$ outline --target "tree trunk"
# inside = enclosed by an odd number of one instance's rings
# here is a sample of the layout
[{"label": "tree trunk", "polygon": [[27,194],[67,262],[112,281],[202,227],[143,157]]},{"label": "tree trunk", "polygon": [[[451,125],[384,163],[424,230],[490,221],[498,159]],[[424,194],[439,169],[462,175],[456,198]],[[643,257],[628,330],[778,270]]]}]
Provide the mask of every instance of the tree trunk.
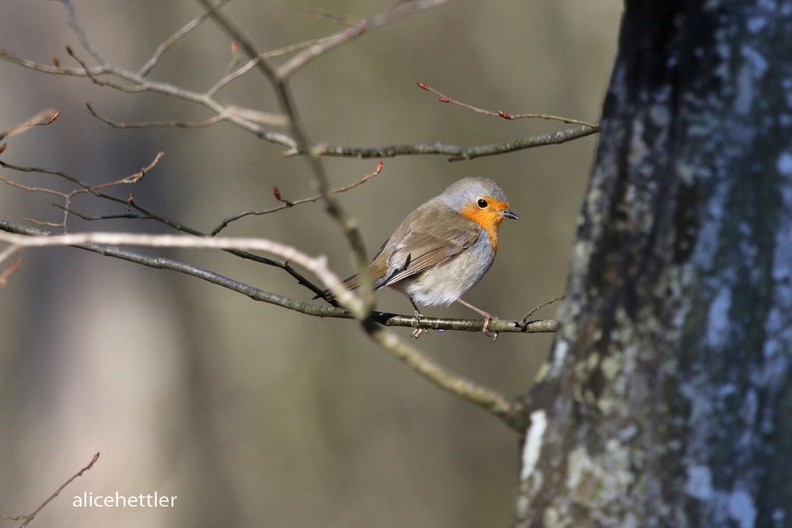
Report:
[{"label": "tree trunk", "polygon": [[792,2],[780,0],[627,2],[620,38],[620,48],[603,112],[601,141],[572,256],[568,299],[560,316],[562,323],[549,363],[532,392],[532,424],[526,434],[523,471],[517,509],[517,526],[710,527],[792,526],[792,288]]}]

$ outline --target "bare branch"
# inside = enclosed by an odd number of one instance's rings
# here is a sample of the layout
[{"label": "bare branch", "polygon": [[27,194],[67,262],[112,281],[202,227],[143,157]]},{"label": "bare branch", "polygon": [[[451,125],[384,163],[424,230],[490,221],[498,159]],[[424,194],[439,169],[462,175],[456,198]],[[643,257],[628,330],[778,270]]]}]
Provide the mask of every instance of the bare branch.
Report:
[{"label": "bare branch", "polygon": [[198,0],[210,13],[213,19],[240,47],[250,59],[257,59],[256,66],[271,83],[282,112],[288,117],[288,128],[293,139],[295,149],[304,152],[318,190],[327,203],[327,211],[341,227],[349,243],[355,263],[361,277],[360,297],[349,294],[362,302],[356,303],[350,299],[348,303],[339,300],[343,306],[351,311],[356,318],[362,320],[369,316],[375,302],[373,283],[370,276],[364,242],[355,222],[351,218],[343,209],[337,200],[330,194],[329,181],[323,164],[318,154],[314,152],[313,145],[306,130],[299,117],[287,83],[288,79],[280,76],[265,60],[261,59],[261,54],[248,36],[232,21],[214,6],[211,0]]},{"label": "bare branch", "polygon": [[4,131],[0,132],[0,140],[18,135],[25,132],[33,127],[40,126],[45,126],[50,124],[56,120],[60,114],[57,110],[51,109],[45,109],[23,123],[14,126]]},{"label": "bare branch", "polygon": [[[178,230],[197,236],[205,236],[203,233],[159,216],[136,204],[131,196],[125,200],[102,193],[100,189],[125,183],[133,183],[158,162],[162,155],[160,152],[149,166],[134,174],[120,180],[91,187],[74,177],[62,172],[30,167],[19,167],[0,160],[0,166],[24,172],[37,172],[58,176],[79,186],[79,189],[68,194],[45,188],[27,186],[0,177],[0,181],[28,191],[48,193],[65,198],[66,204],[62,209],[69,214],[75,214],[87,220],[93,220],[113,218],[131,218],[152,219]],[[100,198],[110,200],[141,212],[143,216],[133,216],[128,212],[122,215],[105,216],[101,217],[88,216],[72,210],[68,206],[72,198],[79,193],[91,193]],[[388,326],[422,327],[440,330],[479,330],[480,322],[475,320],[421,319],[377,312],[374,319]],[[315,294],[319,294],[322,290],[308,281],[287,264],[275,261],[240,250],[229,250],[235,255],[286,270],[301,284],[307,287]],[[490,328],[498,331],[515,332],[554,331],[554,327],[532,325],[528,326],[524,321],[507,323],[497,323]],[[381,160],[375,171],[365,175],[357,182],[335,190],[331,194],[345,192],[363,183],[380,172],[382,168]],[[290,207],[302,203],[317,201],[322,195],[295,201],[287,200],[280,196],[280,192],[275,187],[274,192],[276,199],[284,203],[280,208]],[[138,263],[155,267],[183,270],[184,265],[163,266],[160,258],[153,263],[137,258]],[[280,297],[275,303],[294,309],[293,301]],[[3,253],[3,259],[10,257],[17,249],[12,247]],[[35,221],[36,223],[65,228],[65,218],[63,224],[55,224]],[[268,294],[259,296],[259,300],[273,301],[273,297],[267,298]],[[26,234],[46,234],[43,232],[26,232]],[[108,254],[104,249],[96,252]],[[234,220],[232,216],[226,223]],[[307,313],[311,310],[299,310]]]},{"label": "bare branch", "polygon": [[[0,182],[13,187],[30,192],[36,192],[50,194],[65,198],[69,197],[67,194],[47,188],[30,186],[25,185],[8,179],[0,175]],[[1,167],[6,165],[0,165]]]},{"label": "bare branch", "polygon": [[90,75],[98,75],[105,73],[105,69],[101,67],[91,67],[88,72],[83,68],[69,68],[63,67],[58,63],[54,66],[16,57],[14,54],[6,50],[0,49],[0,58],[8,62],[33,70],[56,75],[62,75],[78,77],[87,77]]},{"label": "bare branch", "polygon": [[64,490],[73,481],[83,475],[86,471],[90,470],[99,458],[100,454],[98,451],[89,463],[65,482],[49,497],[30,514],[21,516],[6,516],[0,515],[0,519],[17,521],[20,520],[25,521],[19,526],[22,528],[28,525],[36,516],[42,510]]},{"label": "bare branch", "polygon": [[202,5],[206,11],[207,15],[212,18],[219,27],[225,31],[250,60],[254,61],[256,68],[271,82],[275,82],[276,74],[266,61],[259,59],[263,54],[257,48],[253,42],[233,21],[220,11],[222,4],[215,4],[210,0],[198,0],[198,3]]},{"label": "bare branch", "polygon": [[[420,328],[435,330],[440,332],[447,331],[465,331],[482,333],[482,319],[460,319],[419,317],[375,312],[375,321],[388,327],[406,327],[415,329]],[[488,330],[494,333],[554,333],[560,326],[557,321],[550,319],[524,322],[523,320],[493,319],[488,323]]]},{"label": "bare branch", "polygon": [[279,79],[286,80],[311,61],[330,50],[349,41],[363,34],[367,26],[366,20],[358,24],[332,37],[327,38],[296,55],[277,69],[276,74]]},{"label": "bare branch", "polygon": [[[64,212],[64,221],[60,224],[54,224],[46,222],[34,221],[37,225],[47,225],[53,227],[61,227],[67,232],[66,225],[69,214],[74,214],[86,220],[101,220],[112,218],[143,219],[152,220],[167,226],[177,231],[200,237],[207,236],[206,234],[176,221],[166,218],[147,209],[135,202],[132,195],[124,199],[107,194],[88,185],[72,175],[63,172],[31,167],[16,166],[0,159],[0,166],[21,172],[35,172],[57,176],[76,185],[81,188],[69,193],[64,193],[44,188],[37,188],[26,186],[0,177],[0,180],[10,185],[34,192],[43,192],[63,197],[65,202],[65,206],[59,206]],[[99,217],[86,215],[73,211],[70,207],[71,200],[77,195],[83,193],[90,193],[99,198],[125,206],[127,212],[122,215],[103,216]],[[235,250],[227,251],[238,257],[254,261],[258,263],[282,269],[290,275],[301,285],[307,287],[314,295],[321,294],[323,289],[318,287],[286,263],[281,262],[248,252]],[[139,215],[129,213],[130,209],[137,211]],[[42,232],[26,234],[47,234]]]},{"label": "bare branch", "polygon": [[[29,68],[52,73],[86,77],[94,84],[129,93],[153,92],[202,105],[216,115],[202,122],[170,121],[123,123],[99,114],[87,106],[92,116],[118,128],[145,127],[205,127],[225,120],[287,149],[286,155],[304,154],[319,193],[316,197],[293,201],[282,198],[276,187],[273,192],[282,205],[271,210],[242,213],[226,219],[211,234],[215,235],[231,222],[251,214],[265,214],[303,203],[325,199],[329,213],[340,224],[352,250],[362,281],[359,296],[348,290],[328,266],[325,257],[312,257],[289,245],[264,239],[203,236],[197,231],[151,213],[135,203],[132,194],[125,200],[104,194],[101,190],[115,185],[135,183],[159,162],[162,152],[145,169],[123,179],[91,187],[59,172],[0,165],[17,169],[59,175],[81,187],[68,194],[2,181],[29,191],[54,193],[65,198],[64,214],[71,214],[70,201],[77,194],[85,193],[126,205],[128,213],[133,209],[145,216],[195,236],[151,235],[120,233],[89,233],[48,236],[45,232],[0,221],[0,240],[10,244],[0,254],[0,262],[6,261],[23,248],[67,245],[152,267],[185,273],[244,294],[252,298],[314,316],[355,318],[377,344],[433,383],[492,412],[519,430],[526,426],[523,405],[440,366],[385,327],[397,326],[480,332],[482,321],[409,317],[372,311],[375,299],[364,245],[355,221],[342,208],[335,195],[361,184],[381,171],[382,160],[374,173],[347,187],[331,190],[321,156],[373,157],[378,149],[380,158],[400,154],[447,154],[453,159],[467,159],[560,142],[593,133],[591,124],[570,120],[565,122],[585,125],[586,133],[577,130],[482,147],[457,147],[438,144],[365,149],[314,145],[301,121],[288,82],[291,76],[316,58],[372,29],[399,19],[411,13],[443,4],[448,0],[416,0],[399,2],[387,11],[361,21],[333,35],[271,52],[261,52],[247,35],[219,9],[228,1],[198,0],[207,10],[159,45],[150,59],[136,72],[108,63],[91,43],[77,19],[72,0],[61,0],[68,13],[70,27],[98,66],[89,66],[77,52],[67,48],[69,54],[82,68],[73,69],[62,68],[57,60],[54,67],[14,58],[2,51],[0,57]],[[292,263],[314,274],[333,295],[342,308],[318,306],[255,288],[213,272],[170,259],[149,256],[116,247],[121,245],[219,249],[282,268],[315,292],[318,288],[291,268]],[[232,49],[241,51],[249,61],[217,82],[205,93],[146,78],[172,46],[209,17],[232,39]],[[213,98],[220,89],[256,68],[271,85],[280,106],[280,116],[224,104]],[[557,326],[553,321],[527,322],[527,317],[520,321],[493,320],[488,326],[492,332],[521,332],[554,331]],[[295,54],[277,68],[268,62],[269,58],[287,53]],[[71,479],[29,517],[28,521],[70,482],[92,466],[96,460]],[[279,262],[248,252],[261,251],[283,260]],[[271,131],[265,126],[284,126],[288,134]],[[483,114],[488,112],[445,98],[459,105]],[[512,116],[499,111],[499,117],[510,119],[529,115]],[[538,116],[551,120],[555,116]]]},{"label": "bare branch", "polygon": [[[209,13],[205,13],[191,21],[158,46],[151,58],[142,66],[138,73],[142,77],[146,77],[158,63],[162,56],[180,40],[192,30],[197,27],[209,17]],[[220,0],[217,7],[220,7],[231,0]]]},{"label": "bare branch", "polygon": [[17,271],[21,270],[21,258],[17,258],[14,262],[7,266],[0,274],[0,287],[5,286],[8,282],[8,277]]},{"label": "bare branch", "polygon": [[566,291],[557,297],[541,303],[535,307],[530,311],[521,319],[520,323],[523,325],[529,324],[529,320],[532,315],[542,308],[549,305],[562,300],[566,299],[567,295]]},{"label": "bare branch", "polygon": [[[154,160],[150,164],[143,168],[139,171],[118,181],[117,183],[126,184],[136,183],[144,177],[159,161],[164,155],[164,151],[159,151]],[[97,186],[94,188],[98,189],[102,188],[102,186]],[[105,186],[115,184],[116,183],[104,184]]]},{"label": "bare branch", "polygon": [[[147,235],[123,233],[92,233],[52,236],[27,236],[0,232],[0,239],[12,245],[0,255],[0,262],[22,247],[38,247],[70,245],[120,258],[148,260],[150,265],[184,272],[218,283],[234,281],[210,272],[165,259],[142,256],[110,247],[96,247],[103,245],[135,245],[155,247],[238,249],[265,251],[294,262],[315,274],[334,295],[339,303],[347,308],[347,312],[334,308],[324,308],[313,306],[313,310],[308,309],[307,304],[292,300],[269,294],[266,300],[285,307],[314,315],[348,317],[353,313],[361,310],[362,300],[349,291],[338,277],[330,271],[324,257],[310,257],[290,246],[263,239],[245,238],[201,238],[167,235]],[[383,327],[380,322],[387,314],[373,313],[362,320],[363,327],[372,338],[389,353],[441,388],[485,408],[516,429],[524,427],[525,421],[522,404],[518,401],[512,401],[497,392],[447,370]],[[234,288],[251,296],[253,288],[235,283]],[[480,331],[480,321],[470,321],[470,331]],[[513,331],[517,329],[515,322],[509,322],[506,331]],[[495,319],[489,328],[495,331],[494,323],[506,323]],[[0,229],[7,229],[7,223],[0,221]],[[456,321],[456,325],[463,326],[465,322]]]},{"label": "bare branch", "polygon": [[92,187],[94,190],[98,190],[112,186],[123,184],[133,184],[138,182],[144,177],[146,173],[156,166],[160,159],[165,155],[163,151],[157,153],[155,158],[148,166],[144,167],[139,171],[122,179],[115,181],[97,185]]},{"label": "bare branch", "polygon": [[[351,17],[345,17],[312,8],[296,8],[295,10],[310,16],[318,16],[340,22],[351,27],[339,33],[320,39],[294,44],[278,50],[261,53],[257,56],[251,56],[252,50],[256,48],[249,42],[245,45],[251,58],[248,63],[223,78],[206,93],[211,96],[231,81],[243,75],[252,69],[259,61],[305,49],[302,53],[296,55],[289,61],[276,70],[269,72],[265,72],[265,76],[272,81],[274,75],[283,81],[314,59],[336,47],[360,35],[368,29],[380,27],[415,12],[444,4],[450,0],[423,0],[398,3],[391,9],[365,20],[356,20]],[[237,38],[241,36],[241,32],[226,22],[226,28]],[[219,9],[220,4],[213,9]]]},{"label": "bare branch", "polygon": [[[0,230],[10,234],[0,233],[0,240],[12,244],[0,254],[0,262],[7,260],[21,248],[17,241],[31,239],[39,241],[27,243],[23,246],[51,246],[70,245],[81,249],[158,269],[165,269],[190,275],[247,296],[255,300],[279,306],[311,316],[341,318],[352,318],[349,312],[337,307],[317,305],[274,294],[234,280],[214,272],[167,258],[150,256],[118,248],[85,241],[89,238],[105,242],[122,240],[134,245],[155,245],[159,247],[173,247],[165,237],[181,240],[178,247],[204,248],[213,246],[211,240],[222,240],[220,245],[246,247],[245,241],[261,239],[213,238],[201,238],[166,235],[130,235],[119,233],[99,233],[62,236],[49,236],[48,232],[6,221],[0,219]],[[481,320],[467,319],[432,318],[401,315],[384,312],[373,312],[370,320],[386,326],[411,328],[422,327],[436,330],[481,332]],[[490,322],[489,330],[507,333],[551,333],[557,330],[558,324],[551,320],[530,322],[522,327],[518,321],[496,319]],[[145,244],[146,240],[160,239],[155,243]]]},{"label": "bare branch", "polygon": [[282,115],[234,105],[226,105],[226,111],[228,115],[238,117],[247,121],[267,126],[272,126],[283,127],[287,126],[287,119]]},{"label": "bare branch", "polygon": [[[231,223],[247,216],[253,215],[257,216],[269,214],[298,205],[306,203],[312,203],[321,200],[324,196],[318,195],[293,201],[283,199],[277,186],[272,189],[275,197],[282,205],[267,210],[242,212],[231,216],[223,220],[209,235],[214,236],[224,229]],[[332,195],[346,192],[364,183],[381,172],[383,166],[383,162],[381,159],[374,172],[365,175],[358,181],[344,187],[333,190],[328,193]]]},{"label": "bare branch", "polygon": [[379,14],[373,16],[367,19],[369,29],[375,29],[393,22],[417,12],[440,6],[449,2],[452,0],[399,0],[391,8]]},{"label": "bare branch", "polygon": [[319,8],[300,6],[290,8],[295,12],[303,16],[329,20],[348,26],[354,26],[362,21],[357,17],[343,15],[328,11]]},{"label": "bare branch", "polygon": [[[447,155],[449,161],[470,160],[481,157],[503,154],[536,147],[559,144],[598,133],[598,129],[593,129],[589,126],[579,127],[537,136],[532,136],[495,144],[475,146],[464,146],[444,144],[440,142],[424,144],[408,144],[366,148],[362,147],[346,146],[318,145],[314,150],[317,155],[323,156],[365,158],[387,158],[405,155]],[[289,149],[283,155],[288,156],[294,156],[302,153],[296,149]]]},{"label": "bare branch", "polygon": [[371,338],[390,354],[401,361],[439,387],[484,408],[501,419],[517,431],[524,431],[527,421],[522,403],[518,400],[511,400],[494,390],[474,382],[443,367],[391,332],[387,331],[377,324],[367,323],[366,329]]},{"label": "bare branch", "polygon": [[[252,133],[261,139],[288,148],[296,148],[295,142],[287,135],[264,128],[257,122],[245,119],[237,107],[231,105],[227,106],[214,99],[210,94],[202,93],[177,86],[168,83],[153,81],[144,77],[139,74],[108,63],[90,68],[73,50],[67,48],[68,54],[80,64],[82,68],[66,68],[59,65],[52,66],[18,58],[8,51],[0,49],[0,58],[23,67],[46,73],[82,77],[86,77],[99,86],[112,88],[127,93],[151,92],[180,99],[206,107],[217,116],[197,125],[190,125],[183,122],[153,122],[153,126],[208,126],[217,122],[226,121]],[[88,108],[92,115],[109,124],[121,128],[133,128],[135,124],[125,124],[100,115],[91,108]],[[282,118],[277,117],[273,123],[282,122]]]},{"label": "bare branch", "polygon": [[[326,38],[293,57],[292,59],[277,69],[275,73],[280,80],[286,80],[312,60],[340,45],[361,35],[369,29],[374,29],[380,27],[416,12],[447,3],[450,0],[412,0],[407,2],[400,2],[384,12],[373,16],[369,18],[352,24],[346,30]],[[350,17],[341,17],[316,10],[302,9],[303,13],[322,16],[347,24],[351,23]]]},{"label": "bare branch", "polygon": [[319,39],[315,39],[290,45],[280,49],[263,52],[257,57],[251,59],[244,65],[232,71],[210,88],[205,95],[212,97],[221,89],[233,81],[241,77],[253,69],[259,61],[280,56],[314,46],[320,45],[326,40],[335,38],[337,36],[332,36]]},{"label": "bare branch", "polygon": [[59,0],[65,8],[67,13],[68,23],[80,42],[83,48],[88,51],[93,58],[100,64],[106,64],[107,62],[104,58],[88,39],[86,34],[79,22],[76,15],[76,11],[71,0]]},{"label": "bare branch", "polygon": [[90,104],[86,103],[86,107],[88,111],[92,116],[109,125],[115,128],[123,129],[130,128],[202,128],[211,126],[225,119],[221,116],[215,116],[202,122],[170,121],[156,121],[134,122],[126,122],[118,121],[97,112],[93,108]]},{"label": "bare branch", "polygon": [[[89,186],[78,179],[62,172],[30,167],[17,166],[0,160],[0,166],[21,172],[34,172],[58,176],[79,186],[79,189],[66,193],[47,188],[27,186],[0,176],[0,181],[10,186],[31,192],[36,192],[50,194],[63,198],[64,206],[55,205],[64,211],[64,218],[62,223],[57,224],[35,220],[31,220],[38,225],[46,225],[52,227],[61,227],[67,232],[68,215],[74,213],[82,218],[89,219],[84,215],[73,212],[70,207],[71,203],[75,196],[82,194],[91,193],[97,197],[126,204],[128,208],[133,205],[132,194],[126,201],[101,193],[101,189],[123,184],[133,184],[140,180],[145,174],[155,166],[164,154],[160,152],[148,166],[133,174],[119,180],[98,185],[93,187]],[[127,212],[123,217],[131,217]],[[150,217],[154,219],[159,219],[155,216]]]},{"label": "bare branch", "polygon": [[279,257],[287,261],[295,263],[314,274],[343,306],[350,305],[355,309],[355,304],[361,302],[344,285],[342,281],[327,267],[326,257],[311,257],[291,246],[265,239],[255,238],[190,237],[178,235],[154,235],[130,233],[89,233],[43,236],[27,236],[9,233],[0,233],[0,239],[11,246],[4,251],[0,260],[7,258],[21,248],[30,247],[99,245],[130,245],[152,247],[239,250],[262,251]]},{"label": "bare branch", "polygon": [[[448,155],[450,161],[469,160],[484,156],[497,155],[545,145],[558,144],[597,133],[599,129],[597,124],[545,114],[512,114],[483,110],[449,98],[423,83],[418,83],[419,87],[437,94],[443,102],[450,102],[483,114],[494,115],[507,119],[515,119],[531,117],[565,121],[582,127],[490,145],[461,146],[438,143],[410,145],[394,145],[368,148],[326,145],[317,145],[310,149],[292,132],[291,136],[265,128],[269,126],[292,126],[286,117],[223,104],[213,98],[216,92],[233,80],[256,67],[273,85],[283,108],[290,99],[284,81],[311,60],[367,30],[376,28],[418,11],[444,4],[447,0],[416,0],[398,3],[389,10],[364,20],[356,25],[332,36],[291,46],[270,52],[259,52],[251,41],[241,30],[218,10],[225,2],[214,5],[208,0],[199,0],[207,9],[207,13],[186,26],[172,38],[179,38],[199,20],[212,17],[242,49],[249,58],[248,63],[219,81],[206,92],[202,93],[169,84],[145,79],[151,60],[137,73],[103,62],[98,66],[90,67],[70,49],[69,54],[81,64],[82,68],[74,69],[46,65],[16,58],[8,52],[0,50],[0,58],[25,67],[49,73],[88,77],[93,83],[129,93],[151,92],[178,98],[207,108],[216,115],[208,120],[196,122],[178,121],[151,121],[136,123],[124,123],[99,114],[89,106],[90,113],[109,125],[120,128],[147,127],[176,127],[193,128],[209,126],[222,121],[227,121],[271,143],[285,147],[284,156],[301,155],[370,158],[394,157],[400,155]],[[298,50],[305,49],[275,71],[264,59]],[[82,41],[87,40],[81,27],[74,22],[73,27]],[[72,17],[74,13],[70,1],[63,1]],[[297,117],[292,107],[292,122]]]},{"label": "bare branch", "polygon": [[436,90],[425,83],[416,80],[416,85],[422,89],[438,95],[438,100],[443,103],[448,103],[456,105],[472,111],[479,114],[511,120],[530,118],[537,118],[547,120],[561,121],[567,124],[573,124],[586,126],[599,131],[601,127],[597,124],[574,119],[545,114],[533,113],[511,114],[501,111],[492,111],[483,109],[452,99]]}]

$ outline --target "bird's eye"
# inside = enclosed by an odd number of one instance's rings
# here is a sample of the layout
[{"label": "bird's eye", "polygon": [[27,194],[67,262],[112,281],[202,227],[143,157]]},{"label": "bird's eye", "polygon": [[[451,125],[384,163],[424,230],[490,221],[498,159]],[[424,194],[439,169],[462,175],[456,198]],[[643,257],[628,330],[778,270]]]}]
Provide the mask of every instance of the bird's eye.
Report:
[{"label": "bird's eye", "polygon": [[478,199],[477,202],[478,207],[479,207],[482,209],[486,208],[487,206],[488,205],[486,200],[484,199]]}]

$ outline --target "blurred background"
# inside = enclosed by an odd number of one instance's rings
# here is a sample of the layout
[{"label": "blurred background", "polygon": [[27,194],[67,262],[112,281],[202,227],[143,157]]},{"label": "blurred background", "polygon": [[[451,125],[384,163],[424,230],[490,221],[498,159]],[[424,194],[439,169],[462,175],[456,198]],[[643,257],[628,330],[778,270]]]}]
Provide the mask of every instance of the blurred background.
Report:
[{"label": "blurred background", "polygon": [[[67,488],[33,523],[42,526],[182,526],[475,527],[509,525],[520,464],[519,437],[491,415],[436,388],[374,346],[352,321],[313,318],[267,305],[187,276],[147,268],[73,249],[25,250],[20,269],[0,291],[0,515],[27,514],[101,450],[97,465]],[[510,113],[537,112],[597,121],[615,53],[621,3],[615,0],[542,2],[458,0],[371,31],[317,59],[292,79],[298,109],[315,142],[361,146],[435,142],[480,145],[559,130],[561,123],[490,118],[439,102],[413,84],[419,80],[465,103]],[[0,130],[24,121],[47,107],[62,112],[56,123],[7,139],[6,162],[63,171],[93,185],[124,178],[150,163],[160,150],[166,155],[139,184],[108,191],[123,198],[133,189],[138,204],[205,232],[236,212],[274,207],[273,184],[291,201],[314,194],[306,162],[227,123],[204,129],[114,129],[86,114],[85,103],[118,120],[201,120],[211,117],[205,109],[159,95],[118,93],[84,79],[50,76],[0,61]],[[503,318],[516,318],[563,292],[576,220],[596,147],[596,136],[575,142],[453,164],[441,156],[386,158],[382,174],[341,197],[344,205],[358,220],[372,255],[408,212],[461,177],[483,175],[503,185],[520,220],[502,225],[499,256],[486,279],[465,298]],[[128,69],[139,69],[160,43],[201,12],[195,1],[75,0],[78,16],[94,45],[110,61]],[[416,343],[429,356],[460,373],[512,397],[526,392],[549,349],[552,336],[505,334],[494,343],[481,334],[431,332]],[[392,6],[392,1],[316,0],[273,2],[236,0],[224,8],[264,51],[339,32],[339,23],[296,10],[311,7],[362,19]],[[47,0],[2,0],[0,47],[35,61],[76,66],[63,50],[67,44],[88,59],[68,25],[63,5]],[[344,237],[318,203],[233,223],[224,235],[260,236],[292,244],[312,255],[326,255],[340,276],[353,272]],[[231,60],[230,41],[208,21],[167,54],[149,77],[203,91],[225,74]],[[284,273],[219,252],[140,250],[182,260],[276,293],[308,301],[312,295]],[[57,197],[0,186],[0,219],[61,222]],[[174,508],[74,508],[73,497],[84,493],[133,495],[153,493],[178,497]],[[221,101],[277,112],[272,90],[254,71],[220,93]],[[334,187],[346,185],[373,171],[377,160],[324,159]],[[87,222],[71,217],[70,230],[168,231],[152,222],[123,220]],[[73,190],[56,177],[0,170],[1,176],[32,186]],[[80,195],[72,206],[87,214],[123,214],[123,208]],[[409,302],[393,292],[379,292],[379,309],[411,314]],[[463,306],[427,308],[427,315],[471,317]],[[535,317],[553,318],[557,304],[538,312]]]}]

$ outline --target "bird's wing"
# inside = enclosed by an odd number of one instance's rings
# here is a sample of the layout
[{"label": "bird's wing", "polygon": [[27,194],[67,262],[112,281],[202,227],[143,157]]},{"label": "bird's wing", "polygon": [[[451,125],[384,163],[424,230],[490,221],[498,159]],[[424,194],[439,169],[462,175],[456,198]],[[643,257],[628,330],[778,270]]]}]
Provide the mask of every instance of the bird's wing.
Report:
[{"label": "bird's wing", "polygon": [[387,259],[387,273],[375,283],[376,288],[391,285],[403,279],[420,273],[444,261],[457,255],[474,243],[480,235],[481,231],[478,225],[451,209],[423,215],[423,218],[417,218],[410,225],[420,225],[419,229],[413,228],[408,231],[399,229],[384,247],[393,244],[393,251]]}]

